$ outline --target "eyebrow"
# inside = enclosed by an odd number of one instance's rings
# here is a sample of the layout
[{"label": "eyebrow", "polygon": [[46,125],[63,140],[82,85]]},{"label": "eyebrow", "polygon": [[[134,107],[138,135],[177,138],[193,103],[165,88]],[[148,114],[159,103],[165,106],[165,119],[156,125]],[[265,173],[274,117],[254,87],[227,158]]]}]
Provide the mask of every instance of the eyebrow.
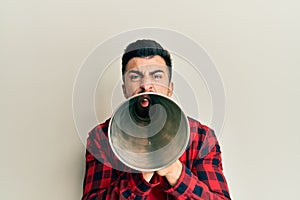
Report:
[{"label": "eyebrow", "polygon": [[160,70],[156,70],[151,72],[148,74],[152,75],[156,73],[160,73],[158,72],[164,73],[164,71]]},{"label": "eyebrow", "polygon": [[[127,72],[130,73],[135,73],[142,76],[143,75],[141,71],[135,70],[131,70]],[[161,72],[162,73],[166,73],[162,70],[155,70],[151,72],[150,71],[149,75],[153,75],[153,74]]]},{"label": "eyebrow", "polygon": [[135,73],[142,76],[143,75],[142,72],[141,72],[137,70],[132,70],[128,71],[128,75],[130,73]]}]

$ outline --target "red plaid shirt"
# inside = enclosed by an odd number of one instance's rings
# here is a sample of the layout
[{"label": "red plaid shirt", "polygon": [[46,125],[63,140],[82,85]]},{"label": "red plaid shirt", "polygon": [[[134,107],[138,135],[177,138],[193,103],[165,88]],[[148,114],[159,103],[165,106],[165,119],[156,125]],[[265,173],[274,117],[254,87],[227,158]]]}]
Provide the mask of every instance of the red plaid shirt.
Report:
[{"label": "red plaid shirt", "polygon": [[137,200],[154,199],[180,199],[221,200],[230,199],[228,188],[225,178],[222,171],[222,164],[220,147],[212,130],[208,127],[201,124],[197,121],[189,118],[190,134],[190,140],[188,148],[179,159],[183,165],[182,172],[178,181],[172,188],[166,179],[155,174],[152,178],[150,183],[145,181],[141,173],[132,172],[121,163],[114,155],[109,145],[107,135],[109,120],[104,123],[97,126],[90,132],[87,142],[86,163],[86,170],[84,182],[84,188],[82,200],[123,199]]}]

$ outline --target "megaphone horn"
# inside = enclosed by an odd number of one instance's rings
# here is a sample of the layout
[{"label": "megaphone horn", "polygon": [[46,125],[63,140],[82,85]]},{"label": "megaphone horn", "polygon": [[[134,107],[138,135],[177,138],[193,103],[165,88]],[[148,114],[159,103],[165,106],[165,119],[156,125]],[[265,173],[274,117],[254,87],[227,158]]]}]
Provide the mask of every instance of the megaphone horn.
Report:
[{"label": "megaphone horn", "polygon": [[130,98],[119,106],[114,113],[110,121],[108,132],[109,142],[112,149],[117,158],[127,166],[138,171],[156,171],[166,167],[173,163],[182,155],[186,148],[190,137],[188,120],[181,108],[170,98],[157,93],[148,92],[136,95]]}]

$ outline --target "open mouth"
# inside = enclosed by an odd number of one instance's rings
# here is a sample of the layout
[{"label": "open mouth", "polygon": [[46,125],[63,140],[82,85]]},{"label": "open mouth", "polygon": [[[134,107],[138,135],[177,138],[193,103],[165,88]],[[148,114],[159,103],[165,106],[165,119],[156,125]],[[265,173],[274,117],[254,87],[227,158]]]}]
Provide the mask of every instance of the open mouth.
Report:
[{"label": "open mouth", "polygon": [[143,96],[139,97],[138,101],[140,106],[145,109],[146,108],[148,108],[151,104],[151,99],[149,95],[141,95]]}]

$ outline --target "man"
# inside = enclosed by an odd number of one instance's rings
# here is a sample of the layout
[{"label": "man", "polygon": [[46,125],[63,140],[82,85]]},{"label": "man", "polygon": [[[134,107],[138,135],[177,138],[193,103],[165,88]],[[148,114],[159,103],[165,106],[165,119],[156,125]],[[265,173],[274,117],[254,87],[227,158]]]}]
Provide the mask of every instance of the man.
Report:
[{"label": "man", "polygon": [[[213,131],[208,127],[195,120],[189,118],[190,134],[189,146],[180,158],[172,164],[156,172],[133,172],[127,169],[120,162],[112,152],[111,148],[108,143],[107,134],[109,119],[104,123],[97,126],[89,133],[89,137],[87,141],[86,164],[86,171],[84,183],[83,200],[110,199],[145,199],[149,200],[158,199],[216,199],[230,199],[228,188],[222,169],[221,151]],[[139,40],[128,45],[122,58],[122,67],[123,83],[122,87],[124,96],[128,98],[134,95],[145,92],[155,92],[170,97],[173,92],[173,82],[171,82],[172,70],[171,58],[169,52],[163,49],[160,44],[152,40]]]}]

